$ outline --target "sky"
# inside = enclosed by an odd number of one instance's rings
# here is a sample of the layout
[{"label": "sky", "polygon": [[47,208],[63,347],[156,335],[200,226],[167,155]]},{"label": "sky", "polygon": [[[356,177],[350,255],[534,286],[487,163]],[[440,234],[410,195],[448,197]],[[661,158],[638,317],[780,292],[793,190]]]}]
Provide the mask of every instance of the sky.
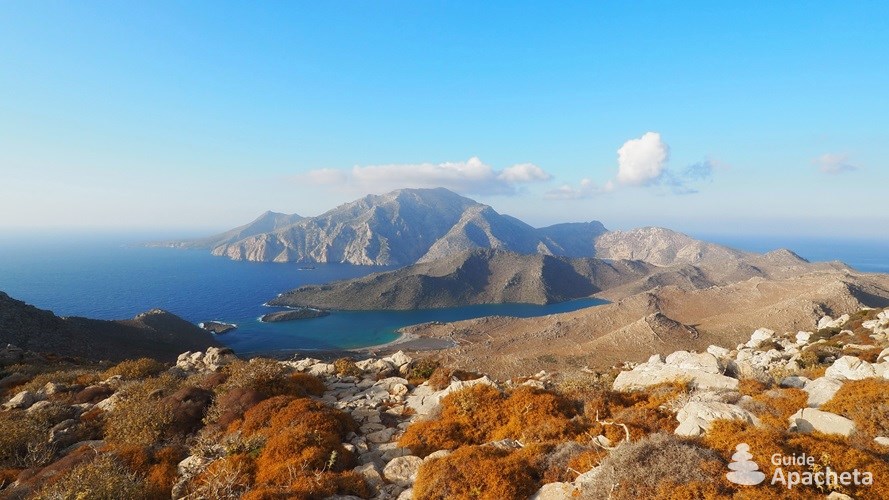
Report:
[{"label": "sky", "polygon": [[312,216],[364,195],[405,187],[446,187],[538,226],[560,222],[599,220],[612,230],[655,225],[693,233],[771,235],[817,235],[889,239],[889,161],[889,5],[885,2],[346,2],[132,2],[0,0],[0,229],[159,229],[203,232],[241,225],[268,210]]}]

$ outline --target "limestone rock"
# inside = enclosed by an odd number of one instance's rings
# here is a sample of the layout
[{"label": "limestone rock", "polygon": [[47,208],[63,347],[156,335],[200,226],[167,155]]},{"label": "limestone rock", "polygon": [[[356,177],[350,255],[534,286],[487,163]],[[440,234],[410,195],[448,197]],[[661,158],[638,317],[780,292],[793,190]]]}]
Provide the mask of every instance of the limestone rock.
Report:
[{"label": "limestone rock", "polygon": [[875,377],[877,375],[873,366],[869,363],[853,356],[842,356],[833,363],[825,372],[826,377],[842,380],[846,379],[851,380],[858,380]]},{"label": "limestone rock", "polygon": [[701,370],[688,370],[665,364],[661,365],[657,364],[642,363],[630,371],[622,371],[616,378],[613,384],[613,390],[620,391],[640,390],[658,384],[680,380],[687,380],[693,388],[705,390],[736,390],[739,383],[737,379],[719,374]]},{"label": "limestone rock", "polygon": [[783,378],[780,382],[780,387],[793,388],[803,389],[811,380],[806,377],[800,376],[790,376]]},{"label": "limestone rock", "polygon": [[680,424],[674,433],[685,436],[700,436],[708,430],[712,422],[716,420],[738,420],[756,425],[760,424],[758,418],[746,410],[735,405],[714,401],[693,401],[688,403],[678,412],[676,417]]},{"label": "limestone rock", "polygon": [[577,498],[581,492],[571,483],[559,482],[544,484],[531,498],[531,500],[567,500]]},{"label": "limestone rock", "polygon": [[410,408],[414,410],[418,418],[423,418],[436,414],[440,407],[441,400],[450,393],[479,384],[485,384],[497,387],[497,384],[486,375],[478,379],[467,381],[461,381],[454,379],[448,387],[437,392],[425,383],[415,389],[413,393],[406,398],[406,405]]},{"label": "limestone rock", "polygon": [[753,348],[757,348],[765,342],[774,338],[775,332],[771,330],[764,328],[760,328],[753,332],[750,339],[746,344],[747,347]]},{"label": "limestone rock", "polygon": [[390,363],[397,369],[412,362],[412,358],[411,358],[402,351],[400,350],[393,354],[393,355],[382,358],[385,362],[386,361]]},{"label": "limestone rock", "polygon": [[855,429],[855,423],[849,419],[836,414],[810,408],[805,408],[800,410],[790,417],[790,430],[805,433],[809,433],[816,431],[826,434],[835,434],[847,437],[851,435]]},{"label": "limestone rock", "polygon": [[842,386],[842,381],[833,378],[825,377],[821,377],[806,384],[803,390],[808,393],[808,398],[807,403],[809,407],[819,407],[831,399]]},{"label": "limestone rock", "polygon": [[383,475],[387,481],[403,487],[410,487],[415,481],[419,468],[423,461],[420,457],[414,456],[401,456],[393,459],[387,464],[383,470]]},{"label": "limestone rock", "polygon": [[701,371],[706,373],[717,374],[721,373],[717,358],[713,354],[707,353],[696,354],[683,351],[677,351],[667,356],[665,360],[665,364],[684,370],[692,370]]},{"label": "limestone rock", "polygon": [[25,390],[18,393],[5,403],[3,405],[3,409],[27,409],[39,399],[33,392]]}]

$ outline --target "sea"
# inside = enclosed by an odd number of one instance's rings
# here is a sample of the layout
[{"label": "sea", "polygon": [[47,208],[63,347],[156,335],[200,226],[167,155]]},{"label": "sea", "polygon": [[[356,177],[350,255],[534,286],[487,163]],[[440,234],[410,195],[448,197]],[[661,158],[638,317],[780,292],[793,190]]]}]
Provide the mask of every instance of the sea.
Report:
[{"label": "sea", "polygon": [[[408,311],[383,310],[354,312],[334,311],[327,317],[276,323],[261,323],[258,317],[282,308],[267,307],[265,303],[285,291],[307,284],[321,284],[393,269],[389,267],[336,264],[315,264],[311,270],[296,264],[243,262],[210,255],[209,251],[145,247],[139,243],[153,239],[148,235],[114,234],[97,235],[0,234],[0,290],[15,298],[62,316],[81,316],[100,319],[124,319],[153,308],[164,309],[192,322],[219,321],[237,325],[237,329],[218,336],[218,340],[243,355],[280,354],[292,351],[349,349],[379,345],[399,338],[397,330],[405,326],[432,321],[454,321],[494,315],[522,317],[542,316],[600,305],[605,301],[590,298],[549,305],[505,304]],[[812,239],[744,238],[700,236],[705,239],[748,251],[765,251],[785,247],[812,261],[842,260],[857,270],[867,272],[889,272],[889,242],[860,241],[851,243]]]}]

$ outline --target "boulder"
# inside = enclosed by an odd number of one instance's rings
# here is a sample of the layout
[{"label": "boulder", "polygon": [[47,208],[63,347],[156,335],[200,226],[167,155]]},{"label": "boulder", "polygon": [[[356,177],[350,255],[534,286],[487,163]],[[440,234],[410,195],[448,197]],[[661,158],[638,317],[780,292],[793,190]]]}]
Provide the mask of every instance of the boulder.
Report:
[{"label": "boulder", "polygon": [[721,360],[724,359],[729,359],[731,356],[731,350],[718,346],[714,345],[710,345],[707,349],[706,352]]},{"label": "boulder", "polygon": [[885,361],[889,361],[889,347],[887,347],[887,348],[881,351],[877,358],[877,363],[880,363]]},{"label": "boulder", "polygon": [[811,380],[806,377],[800,376],[789,376],[783,378],[780,382],[780,387],[790,388],[794,388],[803,389]]},{"label": "boulder", "polygon": [[210,371],[218,371],[224,366],[228,365],[237,360],[233,350],[226,348],[209,347],[202,359],[203,364],[206,369]]},{"label": "boulder", "polygon": [[810,433],[815,431],[827,434],[834,434],[846,437],[850,436],[855,430],[855,425],[853,421],[839,415],[811,408],[803,408],[789,418],[790,430],[803,433]]},{"label": "boulder", "polygon": [[881,436],[874,438],[874,442],[879,445],[885,447],[889,448],[889,437],[886,437]]},{"label": "boulder", "polygon": [[616,378],[613,384],[613,390],[622,391],[640,390],[654,385],[682,380],[688,381],[693,388],[705,390],[736,390],[739,383],[737,379],[719,374],[700,370],[687,370],[669,365],[659,365],[644,363],[629,371],[622,371]]},{"label": "boulder", "polygon": [[765,328],[760,328],[753,332],[750,339],[746,344],[747,347],[753,348],[757,348],[765,342],[773,339],[775,334],[774,330],[770,330]]},{"label": "boulder", "polygon": [[700,436],[708,430],[714,420],[738,420],[756,425],[760,425],[758,418],[748,411],[735,405],[714,401],[693,401],[688,403],[678,412],[676,417],[680,424],[674,432],[678,435],[687,436]]},{"label": "boulder", "polygon": [[415,481],[419,468],[423,461],[420,457],[414,456],[401,456],[393,459],[387,463],[383,470],[383,477],[390,482],[403,487],[410,487]]},{"label": "boulder", "polygon": [[531,498],[531,500],[566,500],[579,497],[580,493],[578,489],[571,483],[559,482],[544,484]]},{"label": "boulder", "polygon": [[812,332],[803,331],[799,331],[796,335],[796,342],[801,345],[808,344],[813,334]]},{"label": "boulder", "polygon": [[394,354],[390,356],[384,357],[382,359],[390,363],[397,369],[412,362],[412,358],[408,357],[403,351],[399,351]]},{"label": "boulder", "polygon": [[33,392],[25,390],[18,393],[5,403],[3,405],[3,409],[27,409],[39,399]]},{"label": "boulder", "polygon": [[819,407],[831,399],[842,386],[842,381],[833,378],[825,377],[821,377],[806,384],[803,390],[808,393],[808,398],[807,403],[809,407]]},{"label": "boulder", "polygon": [[367,484],[374,490],[378,490],[384,483],[384,479],[373,463],[368,463],[355,467],[353,470],[362,476]]},{"label": "boulder", "polygon": [[664,364],[684,370],[693,370],[716,374],[722,373],[717,359],[713,354],[707,353],[690,353],[686,351],[677,351],[667,356]]},{"label": "boulder", "polygon": [[870,363],[853,356],[842,356],[833,363],[825,372],[826,377],[842,380],[846,379],[851,380],[860,380],[862,379],[876,377],[876,372],[874,368]]}]

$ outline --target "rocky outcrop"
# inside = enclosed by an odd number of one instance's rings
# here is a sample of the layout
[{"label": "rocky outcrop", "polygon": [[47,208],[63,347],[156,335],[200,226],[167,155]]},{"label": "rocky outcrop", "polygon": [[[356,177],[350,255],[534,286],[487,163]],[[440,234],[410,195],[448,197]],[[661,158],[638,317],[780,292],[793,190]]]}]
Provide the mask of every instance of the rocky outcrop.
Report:
[{"label": "rocky outcrop", "polygon": [[639,364],[630,371],[623,371],[618,375],[613,384],[613,389],[619,391],[638,390],[665,383],[679,381],[685,381],[693,388],[704,390],[733,390],[738,388],[738,380],[722,374],[718,361],[713,355],[708,353],[695,354],[682,351],[670,355],[664,360],[658,355],[654,355],[648,362]]}]

